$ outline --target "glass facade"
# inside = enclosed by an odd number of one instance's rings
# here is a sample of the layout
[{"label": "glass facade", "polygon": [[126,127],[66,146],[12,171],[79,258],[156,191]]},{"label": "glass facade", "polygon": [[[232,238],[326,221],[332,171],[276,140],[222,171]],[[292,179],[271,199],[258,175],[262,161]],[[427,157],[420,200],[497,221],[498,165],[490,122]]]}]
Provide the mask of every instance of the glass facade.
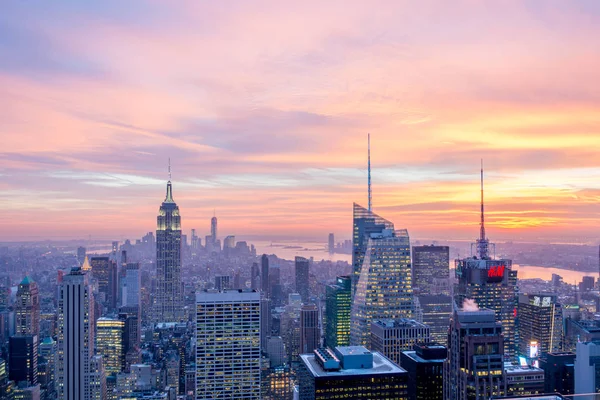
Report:
[{"label": "glass facade", "polygon": [[449,246],[413,246],[412,251],[413,283],[413,288],[415,295],[423,294],[424,295],[441,294],[450,295],[449,284]]},{"label": "glass facade", "polygon": [[336,278],[336,283],[332,285],[327,286],[326,291],[326,322],[325,345],[332,348],[339,346],[348,346],[350,341],[350,326],[351,304],[351,276],[342,276]]},{"label": "glass facade", "polygon": [[96,352],[103,356],[103,362],[106,375],[116,374],[123,371],[125,364],[125,355],[123,339],[124,337],[125,322],[122,320],[106,318],[99,318],[96,323]]},{"label": "glass facade", "polygon": [[394,230],[394,224],[388,221],[354,202],[353,207],[353,247],[352,262],[353,266],[352,285],[353,294],[355,293],[366,251],[366,246],[369,236],[373,233],[380,233],[387,229]]},{"label": "glass facade", "polygon": [[413,318],[413,304],[412,279],[410,257],[410,242],[407,230],[393,231],[385,230],[379,234],[371,234],[366,245],[366,250],[357,284],[352,307],[350,345],[358,345],[369,346],[371,322],[375,320],[382,320],[404,318]]}]

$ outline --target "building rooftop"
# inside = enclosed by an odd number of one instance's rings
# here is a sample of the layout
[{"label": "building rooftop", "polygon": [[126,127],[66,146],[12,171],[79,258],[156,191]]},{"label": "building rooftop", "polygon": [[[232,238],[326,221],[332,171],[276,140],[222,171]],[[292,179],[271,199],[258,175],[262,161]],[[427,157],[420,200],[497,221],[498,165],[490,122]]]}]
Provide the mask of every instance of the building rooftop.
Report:
[{"label": "building rooftop", "polygon": [[260,300],[260,293],[254,290],[247,290],[235,289],[233,290],[223,290],[225,291],[208,290],[201,292],[196,292],[196,302],[201,301],[218,301],[225,302],[229,301],[248,300]]},{"label": "building rooftop", "polygon": [[403,318],[393,319],[377,320],[372,322],[372,324],[384,328],[390,328],[411,327],[421,327],[426,328],[427,326],[413,319]]},{"label": "building rooftop", "polygon": [[[341,369],[337,371],[324,371],[315,358],[315,354],[304,354],[300,355],[301,359],[311,374],[315,377],[337,377],[363,375],[383,374],[406,373],[406,370],[398,366],[378,352],[372,352],[373,358],[373,368],[365,369]],[[350,349],[355,348],[360,348],[363,352],[365,348],[361,346],[351,346]],[[351,352],[354,350],[347,350],[347,352]]]},{"label": "building rooftop", "polygon": [[525,374],[542,374],[545,372],[541,368],[537,368],[533,366],[525,365],[527,366],[518,365],[507,363],[504,367],[506,374],[510,375]]}]

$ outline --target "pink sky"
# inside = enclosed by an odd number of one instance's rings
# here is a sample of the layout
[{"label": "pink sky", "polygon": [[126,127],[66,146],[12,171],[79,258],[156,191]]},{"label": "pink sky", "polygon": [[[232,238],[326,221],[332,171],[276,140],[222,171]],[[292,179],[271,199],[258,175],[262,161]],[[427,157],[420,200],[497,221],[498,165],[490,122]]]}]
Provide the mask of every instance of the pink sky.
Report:
[{"label": "pink sky", "polygon": [[488,233],[491,239],[592,241],[600,239],[600,4],[596,1],[444,1],[212,2],[114,1],[95,4],[31,2],[6,4],[0,16],[0,200],[0,240],[137,237],[155,228],[156,213],[164,195],[168,157],[172,159],[174,196],[181,209],[184,229],[208,233],[210,217],[216,209],[221,234],[317,237],[333,232],[340,238],[350,238],[352,201],[366,205],[366,135],[372,133],[374,210],[417,238],[463,239],[477,236],[480,158],[485,159]]}]

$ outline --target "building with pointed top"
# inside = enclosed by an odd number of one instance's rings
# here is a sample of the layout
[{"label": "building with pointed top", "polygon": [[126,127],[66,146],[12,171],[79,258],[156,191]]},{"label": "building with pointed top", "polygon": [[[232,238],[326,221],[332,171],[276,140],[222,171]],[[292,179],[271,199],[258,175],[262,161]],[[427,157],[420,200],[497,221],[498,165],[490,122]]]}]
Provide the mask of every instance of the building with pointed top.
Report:
[{"label": "building with pointed top", "polygon": [[92,270],[92,268],[89,262],[89,259],[87,255],[85,255],[81,269],[82,269],[82,271],[88,272]]},{"label": "building with pointed top", "polygon": [[181,218],[178,207],[173,198],[171,180],[167,184],[166,197],[159,209],[157,220],[156,241],[156,291],[154,295],[154,321],[159,322],[180,322],[184,317],[184,307],[181,276]]},{"label": "building with pointed top", "polygon": [[481,206],[480,235],[475,244],[476,255],[455,261],[455,275],[458,281],[454,291],[454,301],[460,308],[466,299],[472,299],[481,308],[494,310],[497,321],[502,323],[504,354],[508,359],[514,359],[516,351],[516,326],[518,294],[517,281],[517,272],[512,270],[512,261],[507,259],[497,259],[490,255],[490,242],[486,236],[484,222],[483,187],[483,168],[481,174]]}]

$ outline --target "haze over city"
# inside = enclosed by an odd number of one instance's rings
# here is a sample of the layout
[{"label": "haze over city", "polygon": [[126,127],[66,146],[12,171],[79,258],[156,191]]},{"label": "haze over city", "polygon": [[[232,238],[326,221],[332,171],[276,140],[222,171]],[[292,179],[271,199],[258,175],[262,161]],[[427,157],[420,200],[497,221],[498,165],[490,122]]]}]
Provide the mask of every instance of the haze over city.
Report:
[{"label": "haze over city", "polygon": [[479,159],[485,162],[488,236],[498,240],[597,242],[598,236],[600,189],[599,127],[600,7],[597,1],[411,2],[178,2],[177,8],[159,1],[58,2],[3,3],[0,18],[0,135],[2,142],[0,177],[1,241],[54,239],[136,237],[154,229],[158,201],[163,197],[169,156],[172,164],[175,199],[181,207],[185,232],[194,227],[204,232],[214,211],[223,233],[269,238],[296,237],[325,239],[328,232],[350,239],[353,201],[366,205],[366,137],[372,136],[373,208],[418,238],[471,239],[478,233]]}]

